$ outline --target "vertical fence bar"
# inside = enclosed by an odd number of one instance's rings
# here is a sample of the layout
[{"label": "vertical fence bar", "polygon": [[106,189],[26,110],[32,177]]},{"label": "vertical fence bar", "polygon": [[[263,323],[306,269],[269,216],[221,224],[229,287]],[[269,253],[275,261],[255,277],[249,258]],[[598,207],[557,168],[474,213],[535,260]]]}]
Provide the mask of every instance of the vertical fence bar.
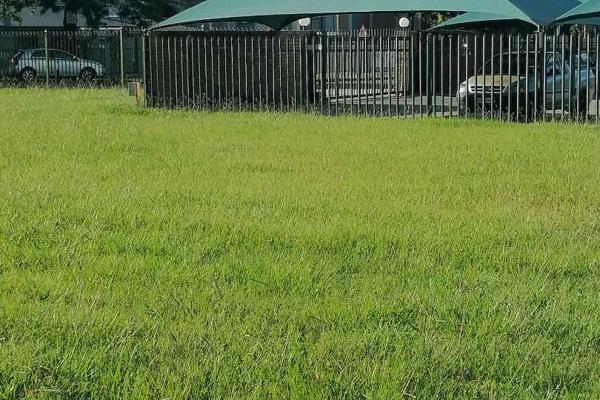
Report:
[{"label": "vertical fence bar", "polygon": [[419,56],[419,70],[418,74],[419,78],[419,113],[421,118],[423,117],[423,113],[422,109],[423,105],[423,63],[423,56],[422,58],[423,51],[423,47],[422,43],[423,36],[420,31],[418,36],[419,42],[419,48],[418,52]]},{"label": "vertical fence bar", "polygon": [[581,86],[581,35],[579,32],[577,35],[577,53],[576,66],[577,70],[576,74],[576,117],[578,122],[580,121],[581,111],[581,98],[580,94]]},{"label": "vertical fence bar", "polygon": [[564,33],[561,36],[561,121],[564,122],[565,120],[565,116],[566,112],[565,107],[565,72],[566,64],[565,55],[566,39]]},{"label": "vertical fence bar", "polygon": [[[503,108],[504,104],[503,100],[505,91],[504,80],[504,35],[500,33],[499,40],[499,64],[500,84],[499,105],[499,120],[502,121],[504,112]],[[506,92],[510,92],[510,82],[509,85],[509,90]]]},{"label": "vertical fence bar", "polygon": [[44,30],[44,39],[45,61],[45,67],[46,83],[46,87],[48,88],[50,84],[50,71],[49,54],[48,33],[48,29]]},{"label": "vertical fence bar", "polygon": [[[395,40],[394,55],[395,65],[396,83],[395,90],[395,114],[398,118],[400,115],[400,108],[399,102],[400,92],[402,89],[403,95],[405,98],[405,89],[404,80],[405,74],[404,67],[404,63],[400,61],[399,54],[399,45],[400,43],[399,38],[396,34]],[[402,40],[405,41],[405,36],[403,36]],[[402,83],[400,82],[402,78]]]},{"label": "vertical fence bar", "polygon": [[[231,68],[228,68],[228,39],[227,35],[223,35],[218,37],[217,45],[218,57],[219,62],[218,65],[219,87],[219,97],[221,104],[221,108],[227,108],[229,101],[229,83],[228,70]],[[223,85],[223,91],[221,91],[221,82]],[[221,54],[223,58],[221,63]]]},{"label": "vertical fence bar", "polygon": [[[368,114],[367,113],[369,101],[366,82],[367,82],[367,37],[365,34],[363,44],[359,48],[360,53],[359,58],[359,65],[362,73],[359,73],[359,113],[363,111],[362,102],[363,92],[365,95],[365,104],[364,115]],[[362,37],[362,33],[357,40],[360,42],[360,37]]]},{"label": "vertical fence bar", "polygon": [[237,40],[237,44],[236,63],[237,67],[238,89],[238,110],[241,111],[243,107],[242,102],[243,102],[242,89],[242,66],[241,43],[241,38],[238,34]]},{"label": "vertical fence bar", "polygon": [[575,92],[573,86],[575,74],[573,70],[574,62],[573,63],[574,58],[573,51],[573,34],[572,31],[569,35],[569,74],[568,79],[569,85],[568,108],[569,119],[572,121],[573,119],[573,110],[574,106],[573,97]]},{"label": "vertical fence bar", "polygon": [[171,55],[171,38],[167,36],[167,54],[168,70],[168,74],[169,80],[168,78],[169,88],[169,105],[172,109],[173,107],[172,87],[173,85],[172,80],[173,80],[172,76],[173,76],[172,70]]},{"label": "vertical fence bar", "polygon": [[[536,104],[533,110],[530,110],[530,98],[529,96],[530,92],[529,88],[530,82],[530,54],[531,56],[530,47],[530,38],[529,34],[526,34],[525,39],[525,77],[526,84],[525,93],[525,120],[529,122],[530,113],[537,113],[537,102],[534,97],[534,104]],[[538,83],[534,77],[534,87],[537,87]],[[534,61],[536,71],[538,67],[537,61]],[[537,60],[537,52],[535,56],[535,60]],[[521,57],[520,56],[519,51],[517,56]]]},{"label": "vertical fence bar", "polygon": [[557,63],[556,34],[554,34],[552,38],[552,66],[551,64],[552,72],[552,122],[556,121],[556,75]]},{"label": "vertical fence bar", "polygon": [[341,40],[341,48],[342,70],[342,87],[343,107],[343,111],[345,115],[347,112],[347,89],[346,85],[347,79],[347,75],[346,44],[345,35],[342,35]]},{"label": "vertical fence bar", "polygon": [[271,36],[271,67],[272,73],[271,77],[272,89],[271,88],[272,94],[272,109],[276,109],[277,100],[276,97],[276,63],[275,40],[275,35]]},{"label": "vertical fence bar", "polygon": [[512,34],[509,34],[508,39],[508,74],[509,78],[508,87],[508,92],[507,90],[508,96],[507,103],[508,111],[507,120],[512,120],[512,109],[513,85],[511,77],[512,77],[512,46],[513,38]]},{"label": "vertical fence bar", "polygon": [[389,34],[387,37],[387,47],[386,51],[387,61],[387,81],[388,92],[387,90],[388,98],[388,116],[391,117],[392,115],[392,72],[391,49],[391,38]]},{"label": "vertical fence bar", "polygon": [[[185,40],[181,40],[182,44],[185,43],[185,87],[183,84],[184,80],[182,77],[182,95],[185,90],[185,94],[186,107],[190,109],[190,76],[189,69],[190,65],[189,52],[189,37],[186,37]],[[184,63],[182,63],[182,76],[184,72]]]},{"label": "vertical fence bar", "polygon": [[589,116],[590,94],[590,67],[591,49],[590,36],[589,31],[586,30],[586,55],[587,53],[586,62],[586,85],[585,98],[586,102],[584,106],[585,122],[589,122]]},{"label": "vertical fence bar", "polygon": [[437,58],[437,35],[430,35],[431,47],[431,63],[428,67],[428,71],[431,75],[431,83],[430,92],[428,98],[432,101],[428,101],[428,105],[430,109],[429,115],[436,116],[437,106],[437,97],[436,93],[437,85],[437,65],[438,67]]},{"label": "vertical fence bar", "polygon": [[461,117],[462,104],[460,90],[461,85],[463,81],[461,76],[462,72],[461,65],[461,35],[457,33],[456,48],[456,60],[457,68],[456,66],[457,82],[457,90],[458,116]]},{"label": "vertical fence bar", "polygon": [[377,74],[376,73],[376,61],[377,57],[376,50],[376,44],[375,35],[372,35],[371,46],[372,44],[371,53],[371,83],[372,99],[373,109],[371,115],[376,115],[377,105],[376,107],[377,102],[376,81]]},{"label": "vertical fence bar", "polygon": [[284,110],[283,99],[283,92],[282,94],[283,88],[283,66],[282,40],[281,34],[278,34],[277,38],[278,68],[278,75],[279,83],[278,87],[279,103],[279,107],[280,111]]},{"label": "vertical fence bar", "polygon": [[[516,103],[516,107],[515,118],[518,122],[520,116],[521,110],[521,80],[522,76],[521,71],[521,66],[522,62],[521,57],[521,35],[517,33],[516,44],[516,52],[515,57],[517,58],[516,62],[517,74]],[[529,60],[528,45],[529,41],[528,38],[528,34],[526,34],[526,51],[525,56],[526,70],[525,75],[527,81],[528,77],[528,66]],[[526,81],[525,96],[525,102],[528,103],[528,88],[526,87],[530,84]],[[527,113],[527,106],[524,111]]]},{"label": "vertical fence bar", "polygon": [[180,73],[177,62],[179,53],[177,43],[178,45],[178,38],[174,36],[173,41],[173,60],[174,64],[173,67],[174,71],[174,75],[175,103],[175,107],[179,107],[181,105],[179,95],[179,73]]},{"label": "vertical fence bar", "polygon": [[444,77],[445,73],[444,68],[444,53],[445,55],[444,48],[444,35],[436,35],[440,41],[440,80],[441,102],[441,115],[443,119],[445,116],[445,86]]},{"label": "vertical fence bar", "polygon": [[466,84],[465,92],[464,105],[464,115],[468,117],[469,111],[469,97],[470,93],[469,76],[469,40],[473,37],[469,35],[465,35],[465,43],[464,50],[465,54],[464,59],[465,85]]},{"label": "vertical fence bar", "polygon": [[263,90],[262,67],[262,54],[260,36],[256,36],[257,52],[257,60],[252,62],[256,62],[258,68],[257,72],[258,86],[258,95],[259,99],[258,108],[262,110],[263,104],[262,100],[263,96]]},{"label": "vertical fence bar", "polygon": [[243,108],[247,108],[249,100],[249,90],[248,67],[248,36],[246,33],[243,38],[243,52],[244,74],[244,89]]},{"label": "vertical fence bar", "polygon": [[230,64],[230,76],[231,78],[230,93],[229,97],[230,101],[228,105],[233,111],[237,102],[236,99],[236,89],[237,87],[235,79],[236,79],[236,60],[234,56],[235,55],[234,48],[234,35],[229,36],[229,44],[230,58],[229,56]]},{"label": "vertical fence bar", "polygon": [[303,100],[304,95],[303,84],[303,63],[302,40],[302,36],[298,36],[298,82],[299,86],[298,90],[299,98],[298,102],[299,106],[297,108],[301,111],[303,110],[304,98]]},{"label": "vertical fence bar", "polygon": [[290,57],[289,58],[290,50],[289,41],[289,37],[287,34],[285,37],[286,69],[286,107],[289,112],[291,106],[290,85],[290,71],[289,67],[290,65],[289,61]]},{"label": "vertical fence bar", "polygon": [[[350,76],[349,74],[350,82],[350,114],[354,116],[355,91],[355,75],[359,80],[359,63],[356,62],[356,56],[357,52],[358,40],[354,40],[354,37],[351,33],[349,37],[350,51]],[[357,114],[360,112],[357,110]]]},{"label": "vertical fence bar", "polygon": [[293,67],[293,75],[292,79],[293,85],[293,95],[294,95],[292,104],[293,106],[293,111],[297,113],[297,102],[298,104],[297,95],[297,75],[296,68],[297,64],[296,51],[297,46],[296,45],[296,38],[294,35],[292,38],[292,49],[293,61],[292,59]]},{"label": "vertical fence bar", "polygon": [[[148,72],[146,68],[146,63],[149,59],[152,60],[152,47],[149,48],[150,53],[150,57],[148,59],[146,52],[148,51],[148,47],[146,34],[145,30],[142,36],[142,83],[144,90],[144,103],[146,104],[150,103],[148,100],[148,94],[152,85],[152,81],[148,85]],[[152,61],[150,61],[150,75],[152,78]]]},{"label": "vertical fence bar", "polygon": [[495,57],[495,39],[496,37],[493,33],[490,37],[490,67],[491,83],[489,87],[491,88],[490,97],[490,118],[493,119],[495,110],[495,98],[497,91],[497,86],[495,78],[495,63],[494,65]]},{"label": "vertical fence bar", "polygon": [[[209,43],[205,34],[203,37],[203,43],[204,65],[204,105],[206,109],[210,109],[209,96],[209,82],[208,78],[209,70],[208,60],[209,54]],[[212,85],[214,82],[214,78],[211,80],[211,95],[210,100],[213,100],[212,93],[214,93],[214,88]],[[211,72],[212,70],[212,56],[211,58]]]},{"label": "vertical fence bar", "polygon": [[431,115],[431,85],[432,79],[431,81],[432,76],[431,71],[431,56],[430,52],[431,46],[430,47],[431,41],[431,34],[427,33],[425,37],[425,88],[426,104],[427,116]]},{"label": "vertical fence bar", "polygon": [[311,34],[312,52],[312,74],[313,90],[312,90],[314,98],[314,104],[313,106],[316,113],[318,105],[316,102],[318,101],[317,94],[317,78],[316,80],[318,63],[316,43],[317,43],[315,34]]},{"label": "vertical fence bar", "polygon": [[487,78],[486,73],[486,64],[487,44],[485,32],[482,36],[482,65],[481,70],[482,68],[482,73],[483,81],[481,89],[481,118],[485,120],[486,114],[486,89],[487,87],[486,82]]},{"label": "vertical fence bar", "polygon": [[256,62],[254,46],[255,37],[253,33],[250,37],[250,42],[251,52],[250,56],[251,56],[250,60],[251,78],[251,91],[252,97],[251,110],[256,110],[256,101],[257,97],[256,88],[257,88],[256,81]]},{"label": "vertical fence bar", "polygon": [[318,59],[320,64],[319,63],[320,86],[320,109],[322,115],[324,113],[325,91],[325,68],[324,42],[322,33],[320,33],[319,38],[319,55]]},{"label": "vertical fence bar", "polygon": [[195,49],[196,51],[194,36],[188,36],[188,45],[190,49],[191,58],[188,62],[190,70],[190,74],[188,79],[191,81],[188,87],[191,87],[191,91],[189,103],[194,110],[197,106],[196,101],[196,75],[195,71],[197,67]]},{"label": "vertical fence bar", "polygon": [[124,87],[125,85],[125,77],[124,56],[124,36],[123,27],[121,27],[119,31],[119,35],[120,57],[120,68],[121,86]]},{"label": "vertical fence bar", "polygon": [[311,99],[309,87],[310,80],[309,69],[309,65],[308,38],[306,35],[303,35],[303,43],[302,45],[304,53],[304,63],[305,61],[304,70],[304,76],[305,82],[304,80],[305,92],[305,111],[308,112],[311,103]]},{"label": "vertical fence bar", "polygon": [[477,112],[477,108],[478,94],[479,84],[477,80],[478,70],[478,36],[476,33],[473,38],[474,42],[473,58],[474,62],[473,69],[474,85],[473,83],[474,89],[473,99],[472,112],[476,118],[478,114]]},{"label": "vertical fence bar", "polygon": [[596,66],[594,75],[595,89],[594,97],[595,99],[595,122],[598,124],[600,121],[600,107],[599,94],[600,86],[598,77],[600,60],[600,33],[596,32],[595,57],[595,64]]},{"label": "vertical fence bar", "polygon": [[[454,98],[453,94],[452,81],[453,59],[452,55],[454,47],[453,46],[453,37],[451,34],[448,38],[448,86],[449,108],[448,112],[451,119],[454,115],[453,114],[453,98]],[[459,79],[458,75],[456,79]]]},{"label": "vertical fence bar", "polygon": [[543,56],[540,65],[542,76],[541,80],[542,100],[542,106],[541,104],[543,114],[542,117],[542,121],[546,122],[547,106],[546,102],[547,96],[547,52],[547,37],[545,32],[540,34],[542,38],[543,42]]},{"label": "vertical fence bar", "polygon": [[[158,42],[159,44],[158,36],[155,36],[154,39],[155,54],[156,68],[156,80],[157,88],[159,95],[160,105],[164,107],[165,105],[165,89],[164,87],[165,81],[164,51],[163,42],[162,36],[160,41],[161,43],[161,48],[160,57],[159,59]],[[163,73],[159,75],[159,71]],[[162,74],[162,80],[160,78]]]},{"label": "vertical fence bar", "polygon": [[147,98],[148,89],[147,80],[147,75],[146,64],[147,58],[146,51],[147,47],[146,40],[146,34],[147,33],[143,32],[142,37],[142,81],[144,93],[144,97]]},{"label": "vertical fence bar", "polygon": [[333,46],[333,56],[332,54],[333,62],[333,76],[332,81],[334,85],[334,90],[333,88],[332,93],[335,98],[335,115],[339,115],[340,107],[340,72],[341,74],[340,65],[340,51],[341,47],[339,42],[340,40],[340,33],[339,31],[335,33],[333,39],[334,43]]},{"label": "vertical fence bar", "polygon": [[[541,77],[540,73],[541,61],[539,56],[540,50],[540,33],[534,34],[534,61],[535,65],[534,74],[534,111],[532,116],[535,123],[538,120],[540,109],[543,113],[542,105],[540,102],[541,92],[540,81]],[[526,89],[525,88],[527,94],[529,91],[528,87]],[[528,86],[529,82],[525,83]]]},{"label": "vertical fence bar", "polygon": [[381,105],[380,106],[380,115],[383,116],[384,114],[384,89],[385,91],[384,82],[384,50],[383,48],[384,44],[383,39],[383,35],[379,35],[379,67],[378,86],[380,89],[380,97],[379,95]]},{"label": "vertical fence bar", "polygon": [[410,52],[409,50],[410,58],[409,71],[411,90],[410,88],[411,98],[411,116],[413,119],[416,118],[414,110],[415,110],[415,87],[416,89],[415,82],[415,63],[416,57],[414,56],[415,44],[415,38],[416,34],[411,32],[410,41]]}]

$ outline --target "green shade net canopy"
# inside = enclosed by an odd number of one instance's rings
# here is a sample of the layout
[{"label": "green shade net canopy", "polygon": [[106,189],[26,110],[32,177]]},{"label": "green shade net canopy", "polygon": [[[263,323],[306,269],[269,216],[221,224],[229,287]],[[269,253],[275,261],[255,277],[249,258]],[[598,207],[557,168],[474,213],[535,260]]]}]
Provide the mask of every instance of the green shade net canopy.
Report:
[{"label": "green shade net canopy", "polygon": [[584,20],[593,17],[600,17],[600,0],[589,0],[577,7],[576,7],[557,18],[557,23],[563,23],[567,22],[574,23],[578,20]]},{"label": "green shade net canopy", "polygon": [[517,14],[507,14],[503,13],[499,14],[474,12],[468,12],[451,19],[440,24],[433,28],[434,30],[445,29],[495,28],[498,27],[506,29],[508,23],[510,27],[532,30],[537,28],[549,26],[555,24],[556,19],[566,12],[575,8],[583,4],[578,0],[511,0],[515,6],[519,8],[523,13],[527,15],[527,19],[523,19]]},{"label": "green shade net canopy", "polygon": [[[478,12],[509,16],[535,24],[526,12],[515,4],[516,0],[252,0],[207,0],[150,28],[157,29],[172,26],[208,22],[235,21],[260,23],[278,30],[301,18],[326,15],[341,14],[387,12],[424,12],[428,11],[451,12]],[[553,2],[558,0],[549,0]]]},{"label": "green shade net canopy", "polygon": [[537,26],[528,21],[524,21],[520,19],[508,16],[486,13],[468,12],[455,17],[441,23],[430,29],[433,30],[467,30],[471,29],[484,30],[507,30],[507,26],[519,30],[534,30]]}]

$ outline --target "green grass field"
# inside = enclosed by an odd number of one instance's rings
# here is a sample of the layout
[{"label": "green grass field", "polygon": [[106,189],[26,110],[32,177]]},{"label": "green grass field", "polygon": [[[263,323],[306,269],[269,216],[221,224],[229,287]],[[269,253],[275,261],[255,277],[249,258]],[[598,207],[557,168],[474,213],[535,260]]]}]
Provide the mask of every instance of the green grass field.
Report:
[{"label": "green grass field", "polygon": [[119,91],[0,90],[0,399],[309,399],[332,398],[355,399],[600,399],[600,127],[567,125],[517,125],[464,121],[331,118],[290,114],[213,114],[142,109]]}]

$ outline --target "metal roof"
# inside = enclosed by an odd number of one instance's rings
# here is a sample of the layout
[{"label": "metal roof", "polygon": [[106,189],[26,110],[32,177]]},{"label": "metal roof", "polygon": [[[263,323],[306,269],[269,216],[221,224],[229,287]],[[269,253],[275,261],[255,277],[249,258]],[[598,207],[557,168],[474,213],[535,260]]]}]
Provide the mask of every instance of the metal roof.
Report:
[{"label": "metal roof", "polygon": [[492,22],[505,22],[510,21],[528,24],[532,27],[541,27],[554,25],[557,19],[566,12],[575,8],[582,4],[580,0],[554,0],[550,1],[538,0],[511,0],[514,4],[528,16],[529,20],[524,19],[515,14],[498,14],[474,12],[468,12],[446,21],[436,26],[434,29],[483,27]]},{"label": "metal roof", "polygon": [[[169,26],[196,23],[226,21],[239,21],[259,23],[269,26],[275,29],[280,29],[297,20],[307,17],[337,14],[369,13],[378,12],[422,12],[429,11],[452,12],[474,12],[508,16],[534,24],[540,23],[530,17],[532,8],[539,10],[550,7],[545,3],[553,3],[558,0],[543,1],[537,0],[253,0],[207,0],[152,27],[151,30]],[[564,1],[577,1],[575,0],[560,0]],[[544,3],[543,7],[538,5]]]}]

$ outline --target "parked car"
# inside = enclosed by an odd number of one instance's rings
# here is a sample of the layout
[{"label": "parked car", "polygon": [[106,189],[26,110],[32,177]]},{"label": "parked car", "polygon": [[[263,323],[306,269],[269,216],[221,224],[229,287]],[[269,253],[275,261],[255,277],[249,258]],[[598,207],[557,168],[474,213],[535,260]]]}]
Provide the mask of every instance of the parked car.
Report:
[{"label": "parked car", "polygon": [[104,70],[103,66],[97,62],[80,58],[70,53],[61,50],[53,49],[48,49],[48,59],[46,59],[46,49],[31,49],[19,51],[12,59],[12,64],[17,75],[24,80],[32,80],[39,76],[45,76],[47,67],[51,76],[66,77],[77,77],[89,80],[103,76]]},{"label": "parked car", "polygon": [[[496,55],[478,70],[478,74],[470,77],[460,85],[457,95],[461,100],[467,104],[467,112],[479,108],[485,102],[487,106],[499,107],[501,102],[503,111],[507,111],[511,99],[511,107],[515,109],[518,101],[521,108],[528,107],[533,110],[536,90],[538,94],[543,95],[542,83],[544,79],[544,72],[535,66],[535,53],[516,53],[505,53]],[[566,56],[563,64],[561,53],[547,53],[545,61],[545,107],[550,110],[575,109],[578,101],[580,105],[580,113],[586,113],[588,108],[587,99],[592,99],[595,94],[596,78],[594,73],[595,65],[591,63],[589,70],[587,54],[575,55],[572,60]],[[500,59],[502,59],[502,73],[500,73]],[[540,71],[536,77],[536,70]]]}]

